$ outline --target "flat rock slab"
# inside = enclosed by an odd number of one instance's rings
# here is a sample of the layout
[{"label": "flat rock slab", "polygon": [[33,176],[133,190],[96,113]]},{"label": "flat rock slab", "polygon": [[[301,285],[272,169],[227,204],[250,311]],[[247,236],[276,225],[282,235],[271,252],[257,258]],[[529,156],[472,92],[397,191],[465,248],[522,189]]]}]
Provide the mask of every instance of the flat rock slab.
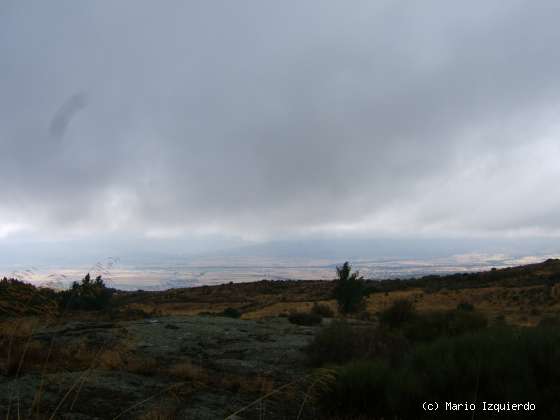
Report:
[{"label": "flat rock slab", "polygon": [[242,374],[272,374],[276,373],[280,376],[286,376],[286,370],[295,374],[300,373],[303,362],[302,348],[308,344],[316,328],[291,325],[284,317],[258,321],[233,319],[224,317],[194,316],[192,317],[168,317],[146,320],[125,322],[121,324],[127,330],[136,346],[145,353],[161,360],[172,360],[178,358],[189,357],[196,363],[214,366],[220,370],[231,371]]},{"label": "flat rock slab", "polygon": [[[174,416],[179,419],[216,419],[223,418],[248,404],[261,394],[258,389],[247,389],[222,384],[223,378],[240,378],[248,383],[264,378],[271,381],[275,387],[291,382],[305,375],[303,348],[309,343],[318,328],[293,325],[284,318],[274,318],[263,320],[245,320],[214,316],[167,316],[163,317],[111,323],[89,322],[69,322],[63,326],[45,327],[34,333],[34,339],[42,341],[54,339],[59,343],[70,344],[78,340],[92,344],[107,343],[118,348],[126,346],[127,351],[157,362],[159,370],[152,374],[141,374],[118,370],[90,370],[84,378],[84,371],[68,371],[51,373],[29,372],[17,378],[0,376],[0,417],[5,418],[9,406],[11,415],[15,415],[14,407],[20,406],[23,413],[30,408],[42,381],[41,409],[49,417],[68,392],[67,398],[57,411],[56,418],[81,420],[110,419],[128,409],[122,418],[137,419],[155,404],[179,405]],[[196,383],[196,379],[179,379],[165,373],[169,367],[188,361],[213,377],[201,385]],[[252,418],[249,413],[238,418]],[[179,381],[180,387],[173,388]]]}]

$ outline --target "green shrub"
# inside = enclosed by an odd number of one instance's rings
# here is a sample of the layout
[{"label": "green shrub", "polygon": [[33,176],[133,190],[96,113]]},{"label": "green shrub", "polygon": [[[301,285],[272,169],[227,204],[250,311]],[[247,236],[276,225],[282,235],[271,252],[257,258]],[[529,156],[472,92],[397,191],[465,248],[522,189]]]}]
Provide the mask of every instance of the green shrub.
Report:
[{"label": "green shrub", "polygon": [[322,321],[322,317],[316,314],[307,312],[292,312],[288,317],[289,322],[294,324],[306,326],[311,326],[320,324]]},{"label": "green shrub", "polygon": [[391,306],[380,313],[379,318],[381,324],[390,328],[395,328],[400,327],[409,322],[416,317],[416,311],[414,307],[413,303],[407,300],[402,299],[400,300],[396,300]]},{"label": "green shrub", "polygon": [[228,307],[222,311],[221,315],[225,317],[236,318],[240,318],[242,314],[241,313],[240,311],[234,308]]},{"label": "green shrub", "polygon": [[470,312],[474,311],[474,305],[468,302],[462,302],[457,305],[457,310],[465,311]]},{"label": "green shrub", "polygon": [[99,310],[108,307],[112,296],[113,290],[106,287],[100,275],[93,281],[91,280],[89,272],[80,283],[74,282],[69,290],[67,290],[60,292],[61,298],[61,305],[64,309],[83,310]]},{"label": "green shrub", "polygon": [[406,339],[400,334],[370,326],[351,326],[347,321],[334,321],[320,330],[306,349],[306,353],[310,366],[321,366],[331,364],[339,364],[354,360],[372,359],[382,357],[392,361],[399,359],[409,346]]},{"label": "green shrub", "polygon": [[355,345],[355,335],[353,330],[349,324],[345,321],[335,321],[324,327],[315,335],[313,340],[306,349],[306,351],[310,364],[314,366],[320,366],[330,363],[339,364],[350,360],[356,356]]},{"label": "green shrub", "polygon": [[495,317],[494,322],[497,325],[505,325],[506,323],[506,318],[504,314],[500,314]]},{"label": "green shrub", "polygon": [[560,317],[556,316],[544,316],[539,322],[539,327],[560,327]]},{"label": "green shrub", "polygon": [[[560,411],[560,330],[552,328],[540,328],[524,329],[503,328],[484,330],[456,337],[438,339],[432,343],[420,345],[412,350],[396,368],[383,359],[340,367],[336,369],[335,382],[319,401],[324,416],[342,415],[349,417],[360,415],[370,418],[426,418],[421,406],[424,401],[454,401],[531,402],[536,404],[537,409],[534,418],[558,418]],[[476,418],[494,418],[496,413],[477,411]],[[520,418],[529,417],[517,412]],[[472,416],[472,411],[462,415]],[[505,412],[504,418],[510,418]]]},{"label": "green shrub", "polygon": [[331,318],[335,316],[334,312],[328,305],[315,302],[311,310],[311,313],[327,318]]},{"label": "green shrub", "polygon": [[454,311],[450,311],[447,315],[447,319],[448,323],[447,328],[447,334],[451,336],[459,335],[475,331],[486,328],[488,324],[488,320],[483,314],[476,312]]},{"label": "green shrub", "polygon": [[360,276],[358,271],[351,273],[351,265],[347,261],[341,266],[336,267],[338,277],[334,291],[334,296],[337,301],[339,308],[342,313],[351,313],[360,310],[363,306],[365,295],[365,290],[364,279]]},{"label": "green shrub", "polygon": [[359,320],[364,321],[372,321],[376,319],[375,315],[374,315],[366,310],[364,309],[357,313],[356,313],[354,317]]},{"label": "green shrub", "polygon": [[460,309],[448,311],[436,311],[425,313],[417,313],[412,302],[405,300],[397,300],[388,308],[379,314],[379,320],[381,325],[390,329],[400,329],[408,339],[412,341],[429,341],[440,337],[461,335],[462,334],[475,331],[486,327],[488,323],[486,317],[463,306]]},{"label": "green shrub", "polygon": [[323,417],[347,419],[360,418],[370,418],[375,419],[382,418],[381,415],[392,412],[389,402],[385,395],[387,384],[391,379],[392,372],[390,367],[383,361],[358,361],[337,369],[335,375],[335,380],[330,389],[319,398],[320,411]]},{"label": "green shrub", "polygon": [[453,311],[439,311],[423,314],[418,314],[404,326],[404,333],[406,337],[412,341],[430,341],[440,337],[455,336],[479,330],[487,326],[487,320],[482,314],[460,310]]}]

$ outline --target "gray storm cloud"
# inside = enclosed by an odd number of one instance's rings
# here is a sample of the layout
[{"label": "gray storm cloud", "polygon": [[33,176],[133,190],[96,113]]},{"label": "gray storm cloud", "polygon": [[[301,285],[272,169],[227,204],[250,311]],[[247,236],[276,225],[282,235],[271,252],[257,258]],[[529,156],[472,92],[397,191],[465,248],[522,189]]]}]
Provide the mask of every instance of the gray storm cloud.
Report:
[{"label": "gray storm cloud", "polygon": [[[347,230],[395,234],[525,232],[537,234],[557,232],[560,200],[553,192],[560,177],[557,115],[560,103],[560,54],[558,50],[560,7],[553,1],[399,2],[179,2],[89,2],[10,2],[0,16],[0,148],[0,226],[26,226],[33,231],[117,231],[162,235],[185,232],[224,232],[251,236]],[[76,92],[91,92],[93,101]]]}]

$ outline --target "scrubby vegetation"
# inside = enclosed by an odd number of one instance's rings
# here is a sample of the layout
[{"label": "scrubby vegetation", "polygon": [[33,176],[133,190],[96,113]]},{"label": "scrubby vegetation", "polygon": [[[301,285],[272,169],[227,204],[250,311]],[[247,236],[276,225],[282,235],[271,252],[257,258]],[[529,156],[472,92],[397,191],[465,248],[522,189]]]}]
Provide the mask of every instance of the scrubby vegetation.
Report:
[{"label": "scrubby vegetation", "polygon": [[478,313],[453,310],[451,311],[441,311],[419,315],[409,324],[405,326],[404,333],[408,339],[415,342],[420,341],[428,341],[433,340],[439,337],[450,337],[480,330],[486,327],[488,323],[487,319],[482,315]]},{"label": "scrubby vegetation", "polygon": [[475,310],[474,305],[468,302],[460,302],[457,306],[457,310],[468,311],[470,312]]},{"label": "scrubby vegetation", "polygon": [[322,321],[322,317],[316,313],[310,312],[294,312],[288,315],[288,320],[293,324],[307,326],[319,325]]},{"label": "scrubby vegetation", "polygon": [[85,310],[97,310],[105,308],[108,306],[113,293],[113,290],[106,287],[104,282],[100,276],[97,276],[92,282],[89,273],[82,279],[81,283],[74,282],[69,290],[64,291],[60,293],[61,297],[60,303],[64,309]]},{"label": "scrubby vegetation", "polygon": [[446,336],[454,336],[478,330],[486,327],[488,322],[485,316],[474,311],[474,307],[466,309],[459,304],[459,309],[443,311],[434,311],[423,313],[418,313],[411,302],[406,300],[397,300],[387,309],[380,314],[380,325],[390,329],[399,329],[405,337],[412,341],[427,341]]},{"label": "scrubby vegetation", "polygon": [[331,323],[320,330],[306,349],[309,364],[316,367],[327,366],[335,364],[342,364],[354,360],[370,360],[380,357],[395,358],[401,355],[406,350],[408,343],[402,334],[368,325],[353,325],[343,319]]},{"label": "scrubby vegetation", "polygon": [[239,310],[231,307],[227,307],[229,308],[224,309],[221,314],[223,316],[233,318],[240,318],[242,314],[241,313]]},{"label": "scrubby vegetation", "polygon": [[417,315],[414,308],[413,303],[405,299],[401,299],[396,301],[387,309],[380,314],[380,322],[390,328],[396,328],[401,326],[412,321]]},{"label": "scrubby vegetation", "polygon": [[58,299],[56,292],[50,289],[44,288],[38,288],[31,284],[12,278],[3,277],[0,281],[0,317],[13,317],[51,313],[56,312]]},{"label": "scrubby vegetation", "polygon": [[325,304],[322,304],[315,302],[312,307],[310,312],[319,316],[327,318],[331,318],[335,316],[335,314],[331,307]]},{"label": "scrubby vegetation", "polygon": [[[544,318],[539,327],[523,328],[502,324],[489,327],[486,317],[476,311],[473,305],[458,305],[457,309],[419,313],[409,300],[397,300],[380,314],[378,326],[366,326],[339,321],[323,327],[306,350],[309,363],[317,367],[330,367],[334,373],[330,385],[323,388],[318,399],[321,416],[337,418],[422,418],[426,416],[421,407],[422,401],[478,401],[526,403],[531,402],[540,408],[533,414],[538,418],[551,418],[560,411],[560,403],[556,397],[560,389],[560,331],[555,320]],[[478,411],[476,418],[495,418],[488,414]],[[464,412],[450,417],[462,418]]]},{"label": "scrubby vegetation", "polygon": [[[323,394],[321,402],[324,415],[367,416],[374,418],[423,418],[421,402],[426,401],[513,402],[520,403],[531,402],[537,405],[536,418],[555,418],[560,410],[560,402],[557,397],[560,387],[560,330],[547,328],[518,329],[511,328],[489,329],[457,337],[445,337],[417,347],[403,357],[397,366],[382,358],[370,361],[356,361],[336,369],[335,381],[328,391]],[[475,418],[495,418],[496,413],[485,413],[479,410]],[[449,417],[472,417],[472,411]],[[532,417],[530,412],[519,418]],[[506,413],[505,418],[513,417]]]}]

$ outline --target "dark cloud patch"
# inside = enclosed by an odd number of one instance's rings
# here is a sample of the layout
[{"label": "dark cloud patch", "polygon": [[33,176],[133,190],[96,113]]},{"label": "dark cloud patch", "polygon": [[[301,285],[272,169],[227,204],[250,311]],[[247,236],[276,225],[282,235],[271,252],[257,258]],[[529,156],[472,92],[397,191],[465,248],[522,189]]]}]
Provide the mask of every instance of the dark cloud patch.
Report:
[{"label": "dark cloud patch", "polygon": [[52,119],[49,128],[49,132],[51,136],[58,139],[63,137],[65,132],[73,117],[81,110],[87,106],[87,97],[85,93],[81,92],[75,94],[68,98],[55,114]]}]

